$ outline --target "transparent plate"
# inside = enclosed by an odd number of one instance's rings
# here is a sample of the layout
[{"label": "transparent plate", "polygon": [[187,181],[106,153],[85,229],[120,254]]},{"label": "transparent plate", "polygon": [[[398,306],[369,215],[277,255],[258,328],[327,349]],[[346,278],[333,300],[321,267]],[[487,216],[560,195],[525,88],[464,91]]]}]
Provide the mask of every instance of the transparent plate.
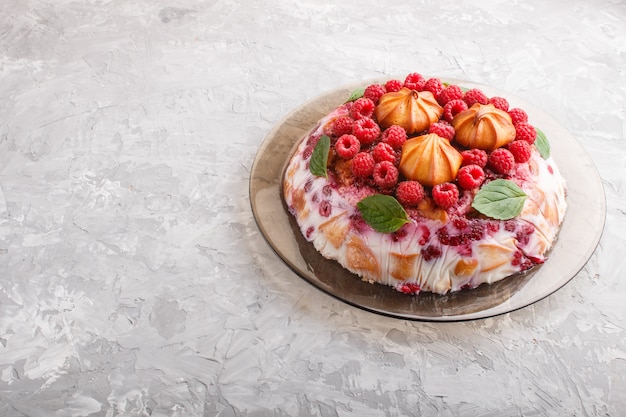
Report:
[{"label": "transparent plate", "polygon": [[444,295],[422,293],[416,296],[402,294],[387,286],[368,283],[341,267],[337,262],[325,259],[302,236],[294,219],[288,212],[282,198],[282,178],[285,167],[298,141],[326,114],[346,100],[355,89],[384,80],[374,80],[342,87],[318,96],[292,111],[269,132],[259,149],[253,164],[250,177],[250,201],[255,220],[262,234],[277,255],[299,276],[323,291],[351,305],[376,313],[404,319],[430,321],[458,321],[485,318],[517,310],[540,300],[555,292],[577,275],[592,255],[601,237],[606,217],[606,206],[604,189],[596,168],[586,151],[568,131],[546,113],[518,98],[490,87],[460,80],[446,79],[445,82],[453,83],[469,88],[480,88],[489,96],[505,96],[512,107],[521,107],[528,113],[530,121],[545,133],[550,143],[553,156],[568,184],[568,209],[560,234],[547,262],[528,273],[510,277],[491,285],[482,285],[477,288]]}]

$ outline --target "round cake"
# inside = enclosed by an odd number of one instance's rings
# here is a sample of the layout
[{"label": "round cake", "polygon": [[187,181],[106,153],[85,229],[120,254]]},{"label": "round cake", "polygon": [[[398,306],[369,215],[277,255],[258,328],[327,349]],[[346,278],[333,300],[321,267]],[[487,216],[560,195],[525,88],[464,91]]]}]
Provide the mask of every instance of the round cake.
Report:
[{"label": "round cake", "polygon": [[429,292],[441,294],[472,288],[526,272],[545,262],[558,234],[566,212],[566,184],[551,156],[549,140],[521,108],[511,108],[504,97],[489,97],[479,89],[470,89],[411,72],[404,80],[392,79],[356,90],[299,140],[285,170],[282,189],[285,203],[304,236],[322,256],[335,261],[367,282],[387,285],[406,294]]}]

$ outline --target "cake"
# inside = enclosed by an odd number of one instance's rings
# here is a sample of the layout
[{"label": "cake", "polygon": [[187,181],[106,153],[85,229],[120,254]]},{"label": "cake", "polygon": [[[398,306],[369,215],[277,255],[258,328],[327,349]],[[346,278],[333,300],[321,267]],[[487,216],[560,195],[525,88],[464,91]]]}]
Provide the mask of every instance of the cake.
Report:
[{"label": "cake", "polygon": [[336,262],[365,281],[386,285],[406,294],[425,292],[441,294],[471,289],[526,273],[545,262],[556,240],[566,212],[566,184],[551,156],[548,138],[520,107],[512,108],[504,97],[489,97],[479,88],[470,89],[411,72],[404,80],[393,79],[358,89],[318,122],[302,138],[297,138],[284,172],[282,192],[285,204],[305,239],[325,258]]}]

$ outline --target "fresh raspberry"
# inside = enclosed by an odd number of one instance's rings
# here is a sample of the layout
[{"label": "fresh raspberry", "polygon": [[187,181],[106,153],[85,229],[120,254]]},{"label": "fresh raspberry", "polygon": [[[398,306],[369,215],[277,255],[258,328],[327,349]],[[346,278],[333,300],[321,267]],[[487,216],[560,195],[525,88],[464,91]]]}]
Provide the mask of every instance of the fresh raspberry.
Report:
[{"label": "fresh raspberry", "polygon": [[354,122],[352,118],[348,116],[341,116],[334,120],[332,126],[332,134],[337,137],[339,137],[343,135],[352,133],[353,125]]},{"label": "fresh raspberry", "polygon": [[459,99],[455,99],[447,102],[444,106],[444,117],[448,122],[452,123],[453,118],[459,113],[463,111],[468,109],[468,106],[465,101]]},{"label": "fresh raspberry", "polygon": [[512,122],[515,126],[515,124],[528,121],[528,116],[526,112],[522,109],[518,108],[513,108],[508,111],[509,114],[512,120]]},{"label": "fresh raspberry", "polygon": [[516,140],[522,140],[531,144],[535,143],[536,135],[536,131],[533,126],[526,122],[522,122],[515,124]]},{"label": "fresh raspberry", "polygon": [[341,158],[346,159],[350,159],[354,157],[358,153],[360,149],[360,143],[357,138],[353,135],[349,134],[345,134],[339,137],[335,145],[335,151]]},{"label": "fresh raspberry", "polygon": [[445,106],[445,104],[453,100],[462,100],[463,96],[463,92],[458,85],[450,85],[445,87],[438,97],[438,101],[440,105]]},{"label": "fresh raspberry", "polygon": [[513,154],[514,158],[517,163],[525,163],[530,159],[532,150],[530,144],[524,140],[516,140],[512,142],[507,146],[509,151]]},{"label": "fresh raspberry", "polygon": [[430,91],[436,99],[437,99],[445,87],[442,82],[439,78],[429,78],[426,82],[423,88],[424,91]]},{"label": "fresh raspberry", "polygon": [[426,81],[422,75],[418,73],[410,73],[405,79],[403,86],[412,90],[422,91]]},{"label": "fresh raspberry", "polygon": [[364,91],[364,97],[369,99],[376,104],[377,104],[381,96],[385,94],[387,92],[386,91],[383,85],[377,84],[373,84],[368,86],[367,86]]},{"label": "fresh raspberry", "polygon": [[455,184],[449,183],[443,183],[434,186],[432,190],[432,196],[435,203],[442,208],[445,209],[452,207],[457,201],[459,196],[459,191]]},{"label": "fresh raspberry", "polygon": [[415,295],[417,295],[421,290],[419,284],[415,283],[401,283],[396,287],[398,291],[404,294]]},{"label": "fresh raspberry", "polygon": [[368,145],[374,142],[380,133],[380,128],[377,123],[373,120],[369,118],[362,118],[354,122],[353,128],[353,132],[352,132],[363,145]]},{"label": "fresh raspberry", "polygon": [[457,177],[457,181],[461,188],[469,190],[477,188],[482,184],[485,179],[485,174],[483,170],[480,166],[476,165],[467,165],[461,167],[458,172]]},{"label": "fresh raspberry", "polygon": [[513,155],[510,151],[505,148],[499,148],[492,151],[489,155],[488,162],[488,166],[496,173],[505,175],[511,172],[515,166],[515,160]]},{"label": "fresh raspberry", "polygon": [[477,103],[483,104],[488,104],[489,99],[480,89],[471,89],[465,92],[463,96],[463,100],[467,103],[468,108]]},{"label": "fresh raspberry", "polygon": [[494,107],[506,112],[509,110],[509,104],[507,100],[505,98],[501,97],[491,97],[489,101],[490,104],[494,105]]},{"label": "fresh raspberry", "polygon": [[402,127],[398,125],[392,125],[385,130],[382,135],[382,142],[389,144],[392,148],[396,149],[400,149],[403,145],[407,139],[407,135],[406,130]]},{"label": "fresh raspberry", "polygon": [[449,123],[444,121],[439,121],[441,122],[436,122],[430,125],[428,133],[434,133],[443,138],[447,139],[451,141],[454,137],[455,131],[454,127]]},{"label": "fresh raspberry", "polygon": [[471,149],[460,152],[463,159],[462,165],[477,165],[483,168],[487,165],[488,157],[487,153],[483,150],[479,149]]},{"label": "fresh raspberry", "polygon": [[373,174],[375,163],[374,159],[370,153],[366,152],[359,152],[353,157],[352,162],[351,169],[354,176],[360,178],[366,178]]},{"label": "fresh raspberry", "polygon": [[390,80],[385,83],[385,88],[387,92],[396,92],[400,90],[403,86],[403,82],[399,80],[393,79],[394,80]]},{"label": "fresh raspberry", "polygon": [[409,206],[415,206],[423,199],[425,195],[425,191],[422,185],[417,181],[403,181],[398,184],[396,192],[396,196],[398,200],[402,205]]},{"label": "fresh raspberry", "polygon": [[399,174],[397,169],[394,164],[388,161],[383,161],[378,163],[374,166],[373,177],[374,181],[379,187],[384,188],[388,188],[393,186],[397,183]]},{"label": "fresh raspberry", "polygon": [[388,161],[395,164],[396,160],[396,154],[393,148],[389,144],[382,142],[378,142],[374,147],[372,151],[372,156],[376,162]]},{"label": "fresh raspberry", "polygon": [[364,118],[369,118],[373,115],[375,108],[375,103],[370,99],[365,97],[361,97],[355,101],[350,109],[350,115],[354,120],[358,120]]}]

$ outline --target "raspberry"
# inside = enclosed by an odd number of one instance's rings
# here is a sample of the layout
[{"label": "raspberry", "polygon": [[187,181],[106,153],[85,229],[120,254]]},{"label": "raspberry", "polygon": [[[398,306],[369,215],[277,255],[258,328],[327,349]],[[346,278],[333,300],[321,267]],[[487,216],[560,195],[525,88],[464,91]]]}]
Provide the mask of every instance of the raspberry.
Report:
[{"label": "raspberry", "polygon": [[459,185],[463,188],[469,190],[479,187],[483,182],[485,178],[485,174],[483,170],[480,166],[476,165],[467,165],[460,168],[457,175],[457,180]]},{"label": "raspberry", "polygon": [[402,147],[407,138],[406,130],[402,127],[397,125],[392,125],[385,130],[382,135],[382,142],[389,144],[392,148],[397,149],[403,148]]},{"label": "raspberry", "polygon": [[513,108],[508,111],[509,114],[512,120],[512,122],[515,126],[515,124],[528,121],[528,116],[526,112],[522,109],[518,108]]},{"label": "raspberry", "polygon": [[461,89],[458,85],[450,85],[445,87],[443,91],[439,94],[438,100],[439,104],[443,106],[450,101],[455,100],[461,100],[463,97],[463,93]]},{"label": "raspberry", "polygon": [[402,283],[397,286],[397,290],[402,293],[412,295],[417,295],[421,290],[420,286],[418,284],[414,283]]},{"label": "raspberry", "polygon": [[439,78],[429,78],[426,82],[423,88],[424,91],[430,91],[436,99],[437,99],[445,87]]},{"label": "raspberry", "polygon": [[352,132],[363,145],[368,145],[374,142],[380,133],[380,128],[377,123],[373,120],[369,118],[361,118],[363,119],[356,120],[353,125],[353,132]]},{"label": "raspberry", "polygon": [[446,120],[451,123],[455,115],[463,111],[468,109],[468,106],[465,101],[459,99],[455,99],[447,102],[444,106],[444,110],[443,114]]},{"label": "raspberry", "polygon": [[524,122],[519,123],[515,124],[516,140],[522,140],[531,144],[535,143],[536,135],[536,131],[534,127],[528,123]]},{"label": "raspberry", "polygon": [[531,145],[527,142],[523,140],[515,140],[508,145],[508,150],[513,154],[514,158],[517,163],[525,163],[530,159],[532,150],[531,149]]},{"label": "raspberry", "polygon": [[381,96],[385,94],[387,92],[386,91],[383,85],[377,84],[372,84],[367,87],[364,91],[364,97],[369,99],[376,104],[377,104]]},{"label": "raspberry", "polygon": [[513,155],[510,151],[505,148],[498,148],[491,152],[488,159],[488,166],[496,173],[505,175],[511,172],[515,166],[515,160]]},{"label": "raspberry", "polygon": [[396,92],[400,90],[403,86],[403,85],[402,81],[397,80],[393,79],[386,82],[385,87],[386,91],[389,92]]},{"label": "raspberry", "polygon": [[335,144],[335,151],[341,158],[346,159],[350,159],[354,157],[358,153],[360,149],[360,143],[357,138],[353,135],[349,134],[344,134],[339,138]]},{"label": "raspberry", "polygon": [[443,183],[434,186],[432,190],[432,196],[435,203],[442,208],[445,209],[452,207],[457,201],[459,196],[458,188],[454,184],[450,183]]},{"label": "raspberry", "polygon": [[369,118],[373,115],[375,108],[374,102],[370,99],[365,97],[361,97],[355,101],[350,109],[350,114],[354,120],[358,120],[364,118]]},{"label": "raspberry", "polygon": [[492,97],[489,101],[490,104],[494,105],[494,107],[506,112],[509,110],[509,105],[508,101],[504,98],[500,97]]},{"label": "raspberry", "polygon": [[389,144],[382,142],[378,142],[374,147],[372,151],[372,156],[376,162],[388,161],[395,164],[396,159],[396,155],[394,150]]},{"label": "raspberry", "polygon": [[373,174],[375,163],[374,158],[367,152],[359,152],[353,157],[352,162],[351,169],[354,176],[361,178],[366,178]]},{"label": "raspberry", "polygon": [[425,197],[425,192],[423,186],[417,181],[404,181],[399,183],[396,192],[396,196],[398,200],[402,205],[409,206],[415,206]]},{"label": "raspberry", "polygon": [[412,90],[422,91],[426,81],[422,75],[418,73],[410,73],[405,79],[403,86]]},{"label": "raspberry", "polygon": [[462,165],[477,165],[483,168],[487,165],[488,157],[487,153],[483,150],[479,149],[469,149],[471,150],[462,151],[461,153],[463,160]]},{"label": "raspberry", "polygon": [[434,133],[443,138],[447,139],[451,141],[454,137],[455,133],[455,130],[453,126],[447,122],[443,121],[439,121],[441,122],[436,122],[430,125],[429,129],[429,133]]},{"label": "raspberry", "polygon": [[464,93],[463,98],[469,108],[476,103],[484,104],[488,104],[489,98],[479,89],[470,89]]},{"label": "raspberry", "polygon": [[441,249],[436,246],[430,245],[426,247],[420,252],[424,261],[428,261],[441,257],[442,253]]},{"label": "raspberry", "polygon": [[379,187],[384,188],[388,188],[394,186],[397,182],[399,173],[397,169],[394,164],[388,161],[383,161],[378,163],[374,166],[373,177],[374,181]]},{"label": "raspberry", "polygon": [[319,214],[324,217],[329,217],[331,213],[332,209],[332,207],[329,201],[328,200],[324,200],[320,203],[319,208]]},{"label": "raspberry", "polygon": [[353,125],[354,122],[352,118],[348,116],[341,116],[334,120],[333,122],[331,131],[334,136],[339,137],[343,135],[352,133]]}]

